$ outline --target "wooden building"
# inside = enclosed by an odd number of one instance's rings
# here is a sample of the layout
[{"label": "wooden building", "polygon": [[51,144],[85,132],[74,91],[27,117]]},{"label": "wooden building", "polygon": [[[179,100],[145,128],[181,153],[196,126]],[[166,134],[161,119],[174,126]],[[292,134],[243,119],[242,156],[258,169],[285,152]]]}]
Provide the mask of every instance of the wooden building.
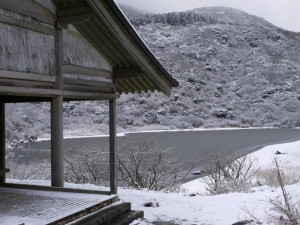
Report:
[{"label": "wooden building", "polygon": [[169,95],[172,87],[176,87],[178,84],[159,63],[140,38],[114,2],[110,0],[0,0],[0,139],[0,184],[7,187],[5,176],[8,170],[5,166],[5,104],[23,102],[51,102],[51,181],[52,187],[62,188],[64,184],[63,157],[62,141],[63,137],[63,101],[91,100],[109,100],[110,134],[110,194],[117,194],[116,169],[116,100],[120,94],[153,91],[159,91]]}]

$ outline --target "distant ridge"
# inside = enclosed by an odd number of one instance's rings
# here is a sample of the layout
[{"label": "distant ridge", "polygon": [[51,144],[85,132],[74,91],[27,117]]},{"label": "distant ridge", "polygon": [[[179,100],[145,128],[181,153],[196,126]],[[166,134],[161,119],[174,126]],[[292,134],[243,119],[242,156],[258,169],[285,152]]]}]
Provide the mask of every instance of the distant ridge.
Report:
[{"label": "distant ridge", "polygon": [[250,25],[259,25],[257,26],[268,25],[268,26],[272,25],[271,23],[260,17],[253,15],[247,13],[239,9],[234,8],[230,7],[222,7],[218,6],[220,7],[205,7],[194,9],[187,12],[191,12],[199,14],[206,14],[211,16],[214,15],[215,19],[217,22],[226,23]]},{"label": "distant ridge", "polygon": [[[225,24],[223,23],[232,24],[266,26],[274,26],[269,22],[262,18],[249,14],[241,10],[229,7],[208,7],[198,8],[184,12],[172,12],[168,13],[156,14],[147,13],[132,9],[126,5],[123,10],[132,23],[137,26],[153,22],[156,23],[169,23],[170,25],[174,25],[174,19],[183,21],[180,24],[181,25],[193,24],[197,22],[218,23]],[[177,22],[176,25],[179,25]]]},{"label": "distant ridge", "polygon": [[139,16],[149,13],[149,12],[141,10],[138,9],[128,5],[124,4],[118,4],[119,6],[129,19],[130,18],[131,18],[135,16]]}]

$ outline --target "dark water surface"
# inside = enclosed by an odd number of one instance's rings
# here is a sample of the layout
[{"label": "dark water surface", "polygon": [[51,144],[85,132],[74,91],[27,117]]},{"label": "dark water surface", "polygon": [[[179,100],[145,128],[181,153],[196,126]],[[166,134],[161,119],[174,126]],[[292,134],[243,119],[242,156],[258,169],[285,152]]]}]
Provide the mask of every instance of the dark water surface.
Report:
[{"label": "dark water surface", "polygon": [[[192,161],[196,161],[195,168],[191,171],[201,170],[204,164],[211,158],[217,154],[225,156],[234,153],[243,154],[252,152],[257,150],[264,146],[274,144],[300,140],[300,129],[244,129],[226,130],[179,131],[150,132],[128,133],[117,138],[118,151],[126,154],[126,145],[136,140],[142,141],[146,139],[162,146],[162,148],[171,148],[175,153],[178,162],[182,165],[184,170],[190,167]],[[64,140],[64,154],[68,156],[70,154],[74,156],[84,150],[97,150],[100,154],[96,157],[101,157],[101,162],[108,162],[108,137],[100,136],[102,137],[87,137],[67,139]],[[12,160],[18,163],[30,163],[50,162],[50,141],[41,141],[39,142],[27,143],[13,150],[13,156]],[[183,182],[187,182],[191,180],[199,178],[199,176],[190,174]],[[102,176],[105,181],[109,180],[108,173]]]},{"label": "dark water surface", "polygon": [[[132,133],[128,133],[123,136],[118,136],[117,141],[118,141],[119,151],[124,151],[123,147],[125,143],[131,142],[135,139],[143,140],[144,139],[152,140],[166,148],[172,148],[176,155],[179,161],[205,160],[216,154],[228,154],[239,151],[251,152],[267,145],[300,140],[300,129],[273,129],[250,129],[220,130],[182,131],[148,132]],[[92,137],[65,139],[64,142],[64,149],[65,153],[74,153],[79,152],[84,149],[99,149],[99,151],[107,151],[108,143],[108,137],[102,137]],[[22,160],[35,160],[50,159],[50,141],[39,141],[41,142],[28,143],[25,150],[16,150],[15,155],[18,156],[22,155]]]}]

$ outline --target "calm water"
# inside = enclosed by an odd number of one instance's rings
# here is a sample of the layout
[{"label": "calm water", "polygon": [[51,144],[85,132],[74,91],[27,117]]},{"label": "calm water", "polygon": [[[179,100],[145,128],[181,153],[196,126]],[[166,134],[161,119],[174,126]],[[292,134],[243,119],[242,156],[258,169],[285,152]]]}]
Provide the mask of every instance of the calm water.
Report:
[{"label": "calm water", "polygon": [[[129,133],[123,136],[117,137],[119,152],[126,153],[126,145],[135,140],[141,140],[148,139],[160,145],[164,148],[170,148],[174,151],[179,162],[188,168],[192,161],[198,160],[193,171],[197,170],[201,170],[201,166],[216,154],[223,155],[228,155],[232,153],[244,154],[255,151],[264,146],[272,144],[281,143],[300,140],[300,129],[240,129],[236,130],[216,130],[194,131],[174,131],[158,132],[136,133]],[[83,138],[64,139],[64,152],[66,155],[79,153],[83,150],[99,150],[102,158],[103,155],[103,162],[108,162],[108,153],[108,137],[87,137]],[[13,160],[20,163],[43,162],[50,161],[50,141],[42,141],[38,142],[25,144],[14,150],[14,155]],[[195,179],[199,177],[190,174],[183,182]],[[106,173],[103,179],[109,180]]]},{"label": "calm water", "polygon": [[[241,151],[249,152],[254,151],[266,145],[291,141],[300,140],[300,129],[239,129],[237,130],[216,130],[194,131],[174,131],[158,132],[136,133],[131,133],[118,137],[117,142],[118,140],[119,151],[124,151],[124,146],[128,143],[135,139],[142,140],[146,138],[166,148],[172,148],[176,155],[179,161],[184,161],[201,160],[209,158],[216,154],[228,154]],[[108,137],[90,137],[86,138],[64,139],[64,149],[65,153],[74,153],[79,152],[83,149],[99,149],[99,151],[106,151],[108,146]],[[22,156],[22,160],[35,160],[50,159],[50,141],[42,141],[28,144],[24,150],[16,150],[16,156]]]}]

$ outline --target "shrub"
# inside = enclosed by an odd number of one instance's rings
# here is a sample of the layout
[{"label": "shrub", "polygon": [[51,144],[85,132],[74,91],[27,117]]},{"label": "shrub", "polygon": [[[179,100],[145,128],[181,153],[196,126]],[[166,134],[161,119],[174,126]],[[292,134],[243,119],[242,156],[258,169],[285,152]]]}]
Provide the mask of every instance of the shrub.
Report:
[{"label": "shrub", "polygon": [[137,189],[141,189],[145,188],[149,190],[154,190],[158,191],[163,190],[167,191],[170,190],[175,190],[177,185],[188,175],[194,166],[192,162],[192,166],[185,172],[175,159],[174,153],[169,149],[165,148],[160,145],[155,143],[151,140],[146,139],[142,140],[136,139],[126,146],[123,154],[118,154],[118,166],[120,182],[124,185]]},{"label": "shrub", "polygon": [[83,150],[78,154],[72,154],[64,156],[65,162],[65,181],[75,183],[89,183],[97,185],[101,184],[105,180],[104,176],[108,176],[108,163],[107,165],[108,151],[106,146],[104,151],[94,150],[100,148],[91,146],[92,147],[87,147]]},{"label": "shrub", "polygon": [[[300,225],[300,206],[299,202],[295,201],[292,195],[287,190],[286,185],[288,182],[276,158],[274,160],[275,164],[275,168],[266,170],[263,171],[268,175],[267,177],[269,180],[270,178],[272,185],[274,181],[274,186],[279,186],[281,193],[280,195],[274,198],[270,198],[268,201],[270,208],[266,213],[267,218],[266,219],[267,224],[280,225]],[[264,224],[253,212],[246,208],[242,208],[255,224]],[[261,170],[259,173],[261,174]]]},{"label": "shrub", "polygon": [[[266,169],[261,169],[257,170],[255,177],[259,184],[263,185],[267,185],[273,187],[277,187],[278,185],[278,183],[277,172],[275,168],[268,168]],[[299,181],[299,177],[295,174],[290,172],[286,173],[282,170],[281,173],[284,177],[284,184],[287,185],[294,184],[298,182]]]},{"label": "shrub", "polygon": [[271,206],[271,212],[273,213],[269,213],[268,217],[269,221],[270,222],[277,225],[285,224],[286,225],[296,225],[300,224],[300,206],[298,202],[293,201],[292,196],[288,192],[285,186],[285,178],[280,168],[280,166],[276,158],[275,159],[275,168],[277,181],[280,187],[280,189],[282,194],[282,198],[269,199],[269,203]]},{"label": "shrub", "polygon": [[26,180],[46,180],[50,179],[51,175],[51,169],[50,162],[44,161],[46,162],[38,162],[34,161],[21,163],[14,160],[8,160],[7,162],[9,169],[10,167],[10,171],[7,175],[7,178],[11,179]]},{"label": "shrub", "polygon": [[211,194],[214,195],[235,191],[239,191],[244,190],[251,185],[255,177],[256,169],[256,160],[246,155],[236,159],[235,156],[225,157],[221,157],[216,155],[212,161],[205,166],[204,171],[205,177],[202,178],[204,182],[207,186],[206,190]]}]

